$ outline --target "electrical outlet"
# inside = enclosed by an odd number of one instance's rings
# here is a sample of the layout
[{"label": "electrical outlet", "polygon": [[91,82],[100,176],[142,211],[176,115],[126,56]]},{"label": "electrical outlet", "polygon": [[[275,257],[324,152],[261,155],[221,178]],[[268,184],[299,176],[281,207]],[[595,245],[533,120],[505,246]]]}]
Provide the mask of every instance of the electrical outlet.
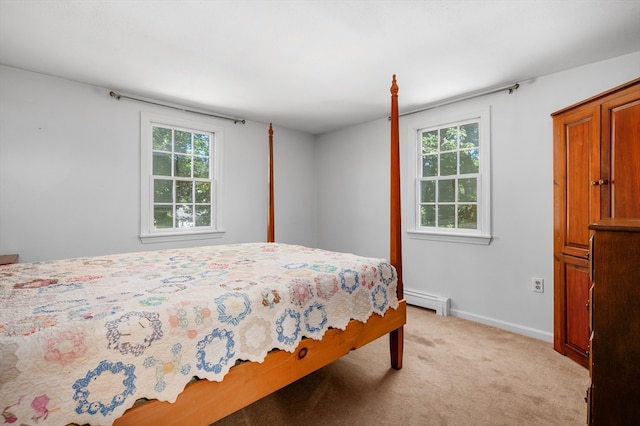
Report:
[{"label": "electrical outlet", "polygon": [[532,291],[534,292],[543,293],[544,291],[544,279],[540,278],[534,278],[536,277],[532,278]]}]

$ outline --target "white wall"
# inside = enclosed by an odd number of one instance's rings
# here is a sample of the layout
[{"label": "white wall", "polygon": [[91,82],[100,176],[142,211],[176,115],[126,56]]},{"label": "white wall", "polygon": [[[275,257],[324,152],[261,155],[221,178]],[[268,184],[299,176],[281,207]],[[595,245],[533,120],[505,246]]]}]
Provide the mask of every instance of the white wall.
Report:
[{"label": "white wall", "polygon": [[316,148],[317,190],[318,222],[317,226],[319,247],[330,250],[343,251],[369,256],[389,258],[389,144],[390,130],[388,120],[384,119],[365,124],[351,127],[319,137]]},{"label": "white wall", "polygon": [[[491,106],[492,160],[492,215],[493,241],[487,246],[419,240],[403,234],[404,284],[406,289],[451,299],[452,314],[525,334],[552,342],[553,330],[553,147],[551,113],[640,76],[640,52],[634,54],[522,82],[519,90],[511,95],[499,93],[437,109],[439,114]],[[389,123],[386,117],[376,121],[320,136],[317,147],[318,171],[323,178],[318,180],[318,245],[324,248],[388,256],[388,154]],[[435,111],[429,111],[400,118],[401,137],[403,229],[408,230],[413,224],[412,195],[414,184],[409,178],[409,147],[413,139],[408,130]],[[531,276],[545,279],[545,291],[541,294],[531,292]],[[400,107],[402,111],[402,93],[412,89],[402,84],[402,76],[398,76]]]},{"label": "white wall", "polygon": [[[208,120],[224,128],[222,224],[227,233],[221,238],[191,242],[144,244],[139,241],[140,225],[140,111],[178,114],[194,119],[193,115],[127,100],[118,101],[108,95],[109,90],[0,65],[0,253],[18,253],[24,262],[122,252],[141,251],[171,247],[258,241],[266,240],[268,124],[253,122],[242,124],[196,115],[198,120]],[[315,246],[315,197],[313,192],[314,136],[281,128],[274,122],[274,137],[276,197],[276,241]]]}]

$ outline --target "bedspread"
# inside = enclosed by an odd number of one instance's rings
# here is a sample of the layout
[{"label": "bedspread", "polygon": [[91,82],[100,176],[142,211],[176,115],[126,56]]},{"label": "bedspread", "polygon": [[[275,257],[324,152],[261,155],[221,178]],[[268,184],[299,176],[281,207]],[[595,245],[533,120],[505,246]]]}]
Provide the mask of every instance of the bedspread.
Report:
[{"label": "bedspread", "polygon": [[168,250],[11,265],[0,268],[0,406],[6,424],[110,424],[141,397],[173,402],[192,377],[220,381],[238,360],[261,362],[269,351],[275,348],[293,352],[303,336],[319,340],[329,328],[345,328],[351,318],[366,322],[372,313],[382,314],[389,308],[397,308],[395,269],[385,260],[276,243],[251,243]]}]

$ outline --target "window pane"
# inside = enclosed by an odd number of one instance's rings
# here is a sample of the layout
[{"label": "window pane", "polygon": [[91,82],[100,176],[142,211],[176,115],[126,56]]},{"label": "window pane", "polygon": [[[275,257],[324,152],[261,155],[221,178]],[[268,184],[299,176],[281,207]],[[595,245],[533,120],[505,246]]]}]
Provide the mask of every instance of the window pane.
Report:
[{"label": "window pane", "polygon": [[193,203],[193,195],[192,191],[193,187],[193,182],[189,181],[176,181],[176,199],[178,203]]},{"label": "window pane", "polygon": [[[202,123],[194,129],[173,124],[154,122],[150,119],[144,119],[144,113],[141,124],[145,130],[149,130],[149,140],[144,141],[143,148],[148,151],[142,157],[141,165],[143,172],[151,178],[146,181],[143,195],[150,191],[151,197],[145,196],[142,213],[146,216],[143,220],[143,226],[150,222],[148,229],[142,230],[141,236],[149,235],[169,229],[185,231],[177,234],[187,234],[199,227],[198,231],[204,231],[203,227],[215,227],[216,210],[214,206],[215,198],[214,177],[216,173],[213,157],[215,153],[215,135],[213,131],[206,130],[209,124]],[[152,161],[147,161],[150,154]]]},{"label": "window pane", "polygon": [[420,203],[428,202],[436,202],[436,190],[435,181],[421,181],[421,198]]},{"label": "window pane", "polygon": [[194,155],[209,156],[210,154],[210,138],[208,134],[203,134],[193,133],[194,149]]},{"label": "window pane", "polygon": [[193,160],[194,173],[194,177],[199,178],[209,178],[209,158],[201,157],[194,157]]},{"label": "window pane", "polygon": [[173,213],[172,215],[173,207],[171,206],[159,206],[155,205],[154,208],[154,224],[155,228],[173,228]]},{"label": "window pane", "polygon": [[462,204],[458,206],[458,228],[473,229],[477,229],[477,205],[473,204]]},{"label": "window pane", "polygon": [[477,202],[477,178],[462,178],[458,180],[458,201],[463,202]]},{"label": "window pane", "polygon": [[169,180],[161,179],[154,179],[154,203],[173,203],[173,181]]},{"label": "window pane", "polygon": [[156,127],[154,126],[152,131],[153,135],[153,150],[171,151],[172,141],[172,131],[171,129]]},{"label": "window pane", "polygon": [[172,155],[168,154],[153,152],[153,175],[158,176],[171,176],[171,156]]},{"label": "window pane", "polygon": [[451,228],[455,227],[455,205],[438,205],[438,227]]},{"label": "window pane", "polygon": [[187,132],[175,130],[175,152],[184,153],[191,153],[192,151],[191,138],[192,132]]},{"label": "window pane", "polygon": [[191,177],[191,171],[192,157],[183,155],[175,155],[174,159],[175,163],[175,176],[184,177]]},{"label": "window pane", "polygon": [[438,181],[438,202],[455,202],[455,179],[447,179]]},{"label": "window pane", "polygon": [[423,156],[423,177],[429,177],[438,175],[438,154],[434,155]]},{"label": "window pane", "polygon": [[457,140],[457,127],[451,127],[447,128],[440,129],[440,151],[449,151],[458,149]]},{"label": "window pane", "polygon": [[460,126],[460,149],[470,148],[479,147],[479,132],[478,134],[479,127],[477,122],[475,123],[471,123]]},{"label": "window pane", "polygon": [[445,153],[441,154],[440,159],[440,176],[448,176],[452,175],[457,174],[457,152],[452,152],[450,153]]},{"label": "window pane", "polygon": [[175,220],[175,225],[177,228],[194,227],[193,220],[193,209],[191,205],[176,205]]},{"label": "window pane", "polygon": [[434,153],[438,152],[438,142],[437,131],[432,131],[422,133],[422,155]]},{"label": "window pane", "polygon": [[460,151],[460,174],[477,173],[479,172],[479,149],[472,149],[470,150]]},{"label": "window pane", "polygon": [[486,124],[484,114],[480,117],[469,116],[466,120],[431,127],[434,123],[430,123],[417,132],[418,167],[416,183],[419,184],[416,204],[419,227],[431,228],[438,227],[437,233],[453,235],[455,229],[463,229],[475,235],[477,231],[483,231],[484,221],[480,221],[479,214],[485,211],[482,203],[488,202],[483,193],[484,184],[489,178],[480,176],[489,165],[489,157],[480,164],[480,156],[487,154],[484,139],[481,154],[480,149],[480,124]]},{"label": "window pane", "polygon": [[211,226],[211,206],[196,206],[196,226]]},{"label": "window pane", "polygon": [[211,186],[209,182],[195,182],[196,196],[196,203],[211,203]]},{"label": "window pane", "polygon": [[430,227],[436,227],[436,205],[421,205],[420,209],[421,213],[420,222],[421,226]]}]

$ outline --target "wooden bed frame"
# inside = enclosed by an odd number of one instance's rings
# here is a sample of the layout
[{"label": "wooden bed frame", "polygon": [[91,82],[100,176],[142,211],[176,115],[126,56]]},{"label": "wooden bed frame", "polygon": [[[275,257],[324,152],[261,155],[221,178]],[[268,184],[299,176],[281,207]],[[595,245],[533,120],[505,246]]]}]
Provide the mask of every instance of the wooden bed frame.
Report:
[{"label": "wooden bed frame", "polygon": [[[403,349],[403,327],[406,322],[406,302],[403,297],[401,240],[398,99],[398,88],[394,74],[391,87],[390,224],[390,263],[396,268],[398,279],[397,293],[399,302],[398,309],[389,309],[384,316],[373,314],[366,323],[352,320],[344,331],[337,329],[330,329],[321,340],[303,339],[294,352],[274,351],[268,354],[263,363],[247,362],[234,366],[221,383],[201,380],[188,385],[173,404],[154,400],[135,406],[114,422],[117,426],[149,424],[175,424],[208,425],[280,389],[334,361],[350,352],[389,333],[391,368],[402,369]],[[273,184],[273,127],[269,126],[269,196],[267,242],[275,242]]]}]

